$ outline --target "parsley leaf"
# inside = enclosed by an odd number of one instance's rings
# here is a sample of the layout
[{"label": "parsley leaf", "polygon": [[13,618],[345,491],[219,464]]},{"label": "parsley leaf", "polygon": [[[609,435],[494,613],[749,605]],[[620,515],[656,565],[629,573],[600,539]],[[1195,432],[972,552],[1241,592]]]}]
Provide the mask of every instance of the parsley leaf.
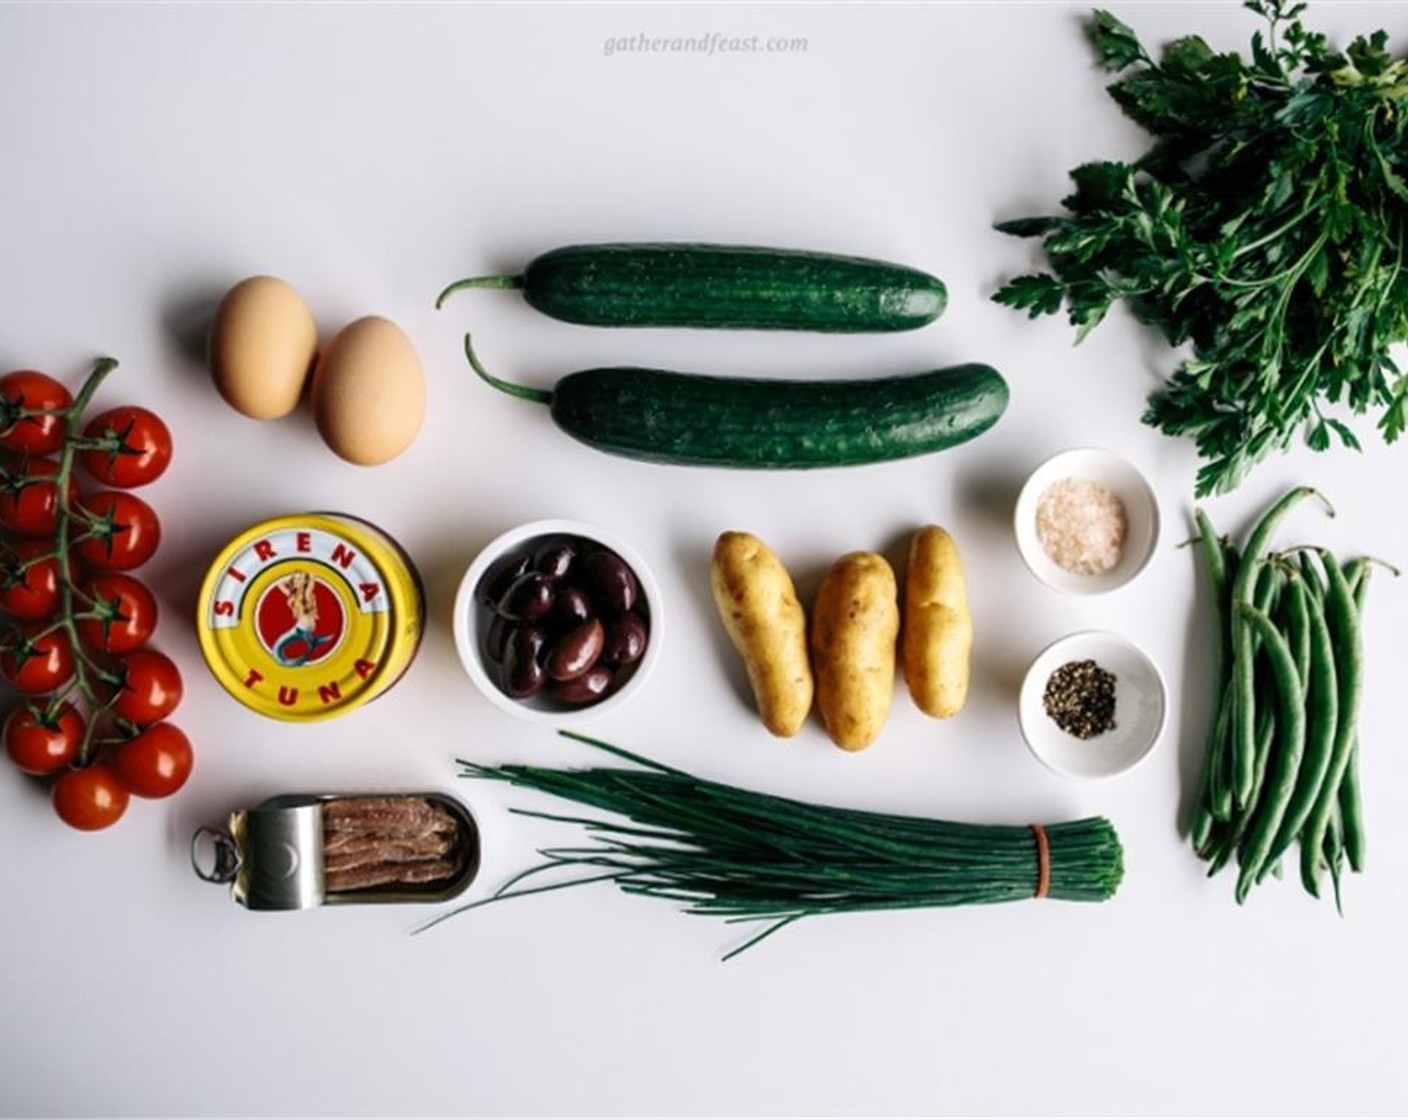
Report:
[{"label": "parsley leaf", "polygon": [[1047,274],[1031,274],[1016,277],[994,295],[994,301],[1016,308],[1028,310],[1029,319],[1059,311],[1064,295],[1064,289],[1059,281]]},{"label": "parsley leaf", "polygon": [[1089,29],[1089,35],[1102,64],[1107,70],[1117,71],[1141,61],[1147,62],[1148,58],[1133,31],[1107,11],[1095,9]]}]

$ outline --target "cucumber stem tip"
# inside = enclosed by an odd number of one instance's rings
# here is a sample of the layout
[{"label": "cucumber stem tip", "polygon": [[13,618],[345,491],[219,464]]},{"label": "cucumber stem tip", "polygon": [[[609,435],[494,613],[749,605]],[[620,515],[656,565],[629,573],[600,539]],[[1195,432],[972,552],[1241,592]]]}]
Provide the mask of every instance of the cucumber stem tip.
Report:
[{"label": "cucumber stem tip", "polygon": [[464,341],[464,346],[466,357],[471,367],[479,377],[493,387],[510,395],[541,404],[552,404],[552,392],[520,385],[498,378],[488,372],[480,362],[472,346],[472,335],[467,331]]},{"label": "cucumber stem tip", "polygon": [[495,275],[490,276],[465,278],[452,283],[442,290],[435,302],[435,309],[441,309],[445,301],[457,291],[475,288],[510,289],[522,289],[524,282],[523,275]]}]

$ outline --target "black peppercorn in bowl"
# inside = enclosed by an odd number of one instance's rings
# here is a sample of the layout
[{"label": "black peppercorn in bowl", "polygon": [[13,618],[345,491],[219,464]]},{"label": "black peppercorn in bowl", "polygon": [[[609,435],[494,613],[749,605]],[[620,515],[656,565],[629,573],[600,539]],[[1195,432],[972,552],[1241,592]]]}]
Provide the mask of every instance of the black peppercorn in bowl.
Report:
[{"label": "black peppercorn in bowl", "polygon": [[470,678],[492,704],[519,718],[557,724],[569,717],[596,716],[616,708],[643,685],[659,654],[662,616],[659,589],[646,563],[630,545],[603,528],[572,520],[552,519],[527,523],[498,536],[477,555],[465,573],[456,598],[452,627],[459,656]]},{"label": "black peppercorn in bowl", "polygon": [[1037,759],[1057,773],[1076,778],[1102,778],[1125,772],[1146,757],[1160,738],[1166,715],[1166,686],[1158,667],[1142,650],[1120,635],[1103,631],[1084,631],[1058,640],[1041,652],[1026,673],[1019,699],[1019,720],[1024,738]]}]

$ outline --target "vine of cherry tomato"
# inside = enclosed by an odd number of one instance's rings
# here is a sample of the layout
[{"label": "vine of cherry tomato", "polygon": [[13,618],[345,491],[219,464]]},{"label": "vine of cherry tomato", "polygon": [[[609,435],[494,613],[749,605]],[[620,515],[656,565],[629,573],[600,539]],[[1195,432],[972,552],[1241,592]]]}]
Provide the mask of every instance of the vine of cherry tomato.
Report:
[{"label": "vine of cherry tomato", "polygon": [[[83,414],[96,389],[117,363],[103,358],[76,395],[52,377],[29,369],[0,376],[0,541],[0,677],[23,696],[5,717],[0,733],[8,758],[22,773],[51,781],[54,809],[62,821],[85,832],[107,828],[123,816],[132,797],[163,798],[183,787],[191,772],[195,755],[186,734],[168,720],[182,699],[181,674],[170,658],[149,646],[158,620],[158,602],[147,585],[130,573],[151,558],[160,542],[161,522],[149,503],[127,491],[153,482],[165,472],[173,456],[170,429],[156,413],[133,404],[109,409],[83,423]],[[104,489],[81,495],[75,466]]]}]

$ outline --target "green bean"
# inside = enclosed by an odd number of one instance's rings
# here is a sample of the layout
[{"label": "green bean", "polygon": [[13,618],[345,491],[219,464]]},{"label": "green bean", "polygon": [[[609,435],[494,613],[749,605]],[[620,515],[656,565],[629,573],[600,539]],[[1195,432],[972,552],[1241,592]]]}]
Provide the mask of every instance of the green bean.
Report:
[{"label": "green bean", "polygon": [[1342,841],[1342,821],[1336,807],[1328,819],[1323,842],[1320,849],[1331,876],[1337,913],[1343,915],[1341,891],[1341,876],[1344,851]]},{"label": "green bean", "polygon": [[1210,825],[1205,839],[1195,850],[1200,859],[1206,862],[1210,862],[1226,847],[1229,837],[1230,826],[1228,822],[1213,820]]},{"label": "green bean", "polygon": [[[1215,874],[1231,855],[1245,835],[1248,806],[1236,802],[1233,796],[1231,763],[1233,726],[1243,684],[1233,677],[1227,680],[1214,746],[1218,752],[1216,768],[1212,771],[1213,815],[1217,820],[1232,823],[1231,845],[1210,874]],[[1274,731],[1270,708],[1264,708],[1254,713],[1254,737],[1251,755],[1253,767],[1253,792],[1260,786]],[[1257,608],[1265,613],[1274,607],[1281,582],[1280,572],[1268,567],[1263,569],[1257,588]],[[1253,635],[1253,674],[1250,695],[1255,706],[1258,638]],[[1230,628],[1235,612],[1229,600],[1227,616]]]},{"label": "green bean", "polygon": [[[1228,590],[1226,560],[1221,542],[1205,511],[1200,507],[1194,509],[1194,520],[1198,532],[1197,543],[1207,570],[1211,591],[1221,616],[1223,602]],[[1226,622],[1221,617],[1218,622]]]},{"label": "green bean", "polygon": [[1225,583],[1224,594],[1219,606],[1219,616],[1222,621],[1222,648],[1229,665],[1232,658],[1231,631],[1232,611],[1232,591],[1241,568],[1242,555],[1236,544],[1225,536],[1221,541],[1221,549],[1225,574]]},{"label": "green bean", "polygon": [[1206,874],[1209,879],[1218,875],[1231,861],[1233,854],[1237,851],[1238,836],[1233,825],[1223,825],[1223,831],[1218,834],[1218,842],[1210,848],[1208,855],[1208,869]]},{"label": "green bean", "polygon": [[1286,592],[1280,597],[1280,609],[1273,620],[1284,635],[1292,653],[1302,690],[1308,686],[1311,641],[1309,629],[1307,591],[1295,568],[1287,564],[1277,564],[1286,576]]},{"label": "green bean", "polygon": [[1323,600],[1325,589],[1324,580],[1315,562],[1313,550],[1309,549],[1298,549],[1300,574],[1309,595]]},{"label": "green bean", "polygon": [[[1278,609],[1282,594],[1288,582],[1285,569],[1278,565],[1265,565],[1259,574],[1253,599],[1242,605],[1250,606],[1264,614],[1270,614]],[[1252,635],[1251,646],[1254,654],[1260,647],[1258,635]],[[1233,604],[1232,611],[1234,618],[1237,612],[1236,604]]]},{"label": "green bean", "polygon": [[[1362,872],[1365,864],[1366,846],[1361,785],[1359,774],[1360,752],[1360,739],[1357,732],[1350,747],[1350,757],[1339,796],[1344,851],[1351,869],[1357,873]],[[1345,566],[1345,578],[1354,601],[1362,633],[1364,611],[1370,576],[1374,565],[1386,567],[1395,577],[1400,574],[1398,569],[1381,561],[1360,557]]]},{"label": "green bean", "polygon": [[1298,669],[1288,642],[1268,615],[1244,606],[1239,612],[1258,632],[1274,678],[1277,702],[1275,709],[1275,742],[1274,761],[1268,765],[1262,796],[1249,826],[1236,892],[1238,903],[1243,902],[1266,863],[1278,828],[1294,789],[1304,747],[1305,729],[1305,700]]},{"label": "green bean", "polygon": [[[1344,852],[1351,869],[1358,874],[1364,872],[1366,841],[1363,818],[1362,789],[1359,776],[1359,737],[1356,733],[1350,747],[1350,756],[1339,792],[1339,805]],[[1366,560],[1361,558],[1350,562],[1345,568],[1346,583],[1350,590],[1361,627],[1372,568]]]},{"label": "green bean", "polygon": [[1231,736],[1232,798],[1235,805],[1243,808],[1253,796],[1255,761],[1255,711],[1254,656],[1249,632],[1244,638],[1235,636],[1243,633],[1243,626],[1234,623],[1234,716]]},{"label": "green bean", "polygon": [[[1196,852],[1201,850],[1207,842],[1211,830],[1216,821],[1211,802],[1205,790],[1197,798],[1194,804],[1189,824],[1189,839]],[[1206,750],[1204,761],[1204,785],[1206,786],[1209,767],[1216,761],[1213,750],[1210,745]]]},{"label": "green bean", "polygon": [[1364,871],[1366,845],[1363,818],[1362,788],[1359,778],[1359,741],[1357,735],[1350,746],[1350,756],[1338,796],[1338,807],[1341,819],[1344,851],[1350,867],[1356,874]]},{"label": "green bean", "polygon": [[1210,844],[1207,856],[1208,864],[1207,877],[1211,878],[1219,874],[1230,861],[1237,850],[1240,834],[1235,823],[1220,821],[1215,843]]},{"label": "green bean", "polygon": [[1227,722],[1223,717],[1226,689],[1223,679],[1230,664],[1226,647],[1228,579],[1223,548],[1209,519],[1200,507],[1193,512],[1197,528],[1199,550],[1203,559],[1217,616],[1218,655],[1214,677],[1214,695],[1216,702],[1204,747],[1204,754],[1190,828],[1190,838],[1195,850],[1205,847],[1216,816],[1214,775],[1221,766]]},{"label": "green bean", "polygon": [[[1240,806],[1246,814],[1250,814],[1259,801],[1274,736],[1274,704],[1260,704],[1260,697],[1275,698],[1277,690],[1274,670],[1263,655],[1263,642],[1260,632],[1256,630],[1249,641],[1253,652],[1253,703],[1258,707],[1257,732],[1254,742],[1252,785],[1250,795]],[[1275,612],[1279,613],[1279,607],[1287,582],[1284,571],[1278,566],[1265,566],[1259,579],[1254,610],[1269,617]],[[1272,724],[1271,733],[1263,732],[1259,716],[1263,707]],[[1236,608],[1234,604],[1234,618],[1246,607]]]},{"label": "green bean", "polygon": [[1276,729],[1275,682],[1264,679],[1272,671],[1264,656],[1257,657],[1256,685],[1257,709],[1253,795],[1242,811],[1248,820],[1260,802]]},{"label": "green bean", "polygon": [[1348,766],[1356,733],[1356,723],[1362,688],[1362,648],[1359,623],[1353,599],[1338,563],[1328,550],[1318,551],[1327,577],[1325,613],[1330,632],[1337,671],[1338,706],[1333,747],[1328,768],[1301,838],[1301,878],[1305,889],[1314,896],[1319,897],[1319,861],[1331,815],[1338,805],[1338,792]]},{"label": "green bean", "polygon": [[[1245,842],[1251,815],[1250,810],[1239,810],[1233,819],[1229,821],[1225,847],[1215,854],[1209,875],[1215,875],[1236,855],[1240,863],[1245,851]],[[1258,757],[1264,760],[1269,754],[1271,742],[1275,732],[1275,724],[1270,706],[1263,706],[1256,712],[1255,749]]]},{"label": "green bean", "polygon": [[1306,719],[1305,748],[1294,792],[1288,804],[1267,858],[1267,863],[1276,863],[1294,842],[1313,809],[1331,763],[1338,723],[1339,688],[1334,649],[1326,619],[1322,585],[1318,574],[1311,568],[1307,582],[1303,565],[1301,581],[1309,590],[1306,598],[1311,646],[1309,687],[1306,691]]},{"label": "green bean", "polygon": [[[1237,703],[1232,743],[1234,771],[1234,800],[1243,807],[1252,799],[1255,768],[1255,711],[1253,689],[1253,652],[1250,625],[1233,617],[1232,622],[1232,641],[1234,661],[1234,676],[1238,683]],[[1252,531],[1243,550],[1243,560],[1232,589],[1233,602],[1250,604],[1258,576],[1265,563],[1263,555],[1277,527],[1292,508],[1305,498],[1318,492],[1302,485],[1291,490],[1269,508]]]},{"label": "green bean", "polygon": [[1218,616],[1220,627],[1220,651],[1223,678],[1229,678],[1233,658],[1232,637],[1233,607],[1233,589],[1241,569],[1242,555],[1236,544],[1225,536],[1220,542],[1220,549],[1225,576],[1218,605]]},{"label": "green bean", "polygon": [[1230,680],[1223,684],[1221,698],[1217,707],[1204,761],[1204,773],[1207,785],[1196,811],[1193,827],[1193,841],[1196,848],[1202,844],[1199,834],[1206,831],[1202,821],[1229,822],[1232,816],[1231,788],[1228,780],[1227,762],[1232,716],[1232,686]]},{"label": "green bean", "polygon": [[1355,603],[1356,609],[1362,617],[1365,602],[1367,595],[1367,583],[1370,571],[1370,561],[1364,557],[1359,557],[1351,561],[1343,567],[1343,572],[1347,586]]},{"label": "green bean", "polygon": [[1232,669],[1234,662],[1231,639],[1232,625],[1232,588],[1241,565],[1241,554],[1234,542],[1224,537],[1222,543],[1223,562],[1226,573],[1226,589],[1219,608],[1219,616],[1222,621],[1221,641],[1224,659],[1220,673],[1224,688],[1218,719],[1225,725],[1219,728],[1214,724],[1218,734],[1216,768],[1212,773],[1212,810],[1217,820],[1230,821],[1234,813],[1233,788],[1235,780],[1233,753],[1231,742],[1235,720],[1235,683]]},{"label": "green bean", "polygon": [[[1256,702],[1257,654],[1260,640],[1255,632],[1249,632],[1244,644],[1248,655],[1246,659],[1235,658],[1232,682],[1231,723],[1226,753],[1232,765],[1227,780],[1227,819],[1243,816],[1255,801],[1260,776],[1264,771],[1271,736],[1262,733]],[[1275,606],[1282,579],[1281,574],[1275,567],[1263,566],[1258,576],[1254,603],[1241,603],[1242,607],[1252,607],[1262,613],[1269,613]],[[1246,744],[1237,743],[1237,722],[1245,712],[1253,722],[1252,740]],[[1250,768],[1244,791],[1239,794],[1233,785],[1241,780],[1241,767],[1243,763]],[[1228,625],[1239,628],[1244,625],[1238,618],[1238,602],[1233,602]]]}]

